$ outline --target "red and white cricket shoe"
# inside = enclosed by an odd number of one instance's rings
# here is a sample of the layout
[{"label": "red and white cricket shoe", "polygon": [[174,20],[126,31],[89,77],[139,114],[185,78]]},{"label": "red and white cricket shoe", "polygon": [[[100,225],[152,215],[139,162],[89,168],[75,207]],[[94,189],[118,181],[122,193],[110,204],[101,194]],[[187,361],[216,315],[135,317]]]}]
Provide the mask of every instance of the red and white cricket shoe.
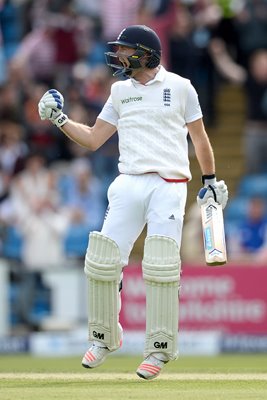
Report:
[{"label": "red and white cricket shoe", "polygon": [[[82,366],[86,368],[93,368],[97,367],[102,364],[105,360],[107,356],[107,355],[112,352],[102,343],[97,341],[94,341],[92,345],[87,351],[84,355],[83,359],[82,360]],[[123,336],[123,330],[120,324],[119,323],[120,337],[120,347],[122,346]]]},{"label": "red and white cricket shoe", "polygon": [[139,365],[139,366],[136,372],[138,376],[144,379],[149,380],[153,379],[157,377],[161,371],[163,367],[168,361],[164,361],[160,360],[151,354]]},{"label": "red and white cricket shoe", "polygon": [[110,352],[107,347],[101,347],[97,345],[94,343],[88,350],[84,355],[84,356],[82,360],[82,366],[86,368],[93,368],[97,367],[103,363]]}]

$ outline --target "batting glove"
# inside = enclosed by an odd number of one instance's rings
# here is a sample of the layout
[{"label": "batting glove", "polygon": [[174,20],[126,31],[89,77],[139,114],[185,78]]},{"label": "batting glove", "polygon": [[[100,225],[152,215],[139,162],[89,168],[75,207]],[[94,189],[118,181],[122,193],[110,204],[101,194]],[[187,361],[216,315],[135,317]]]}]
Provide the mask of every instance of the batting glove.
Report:
[{"label": "batting glove", "polygon": [[61,93],[54,89],[50,89],[43,95],[39,102],[38,107],[38,111],[41,119],[44,120],[48,119],[55,125],[59,128],[63,126],[68,120],[68,117],[62,111],[64,104],[64,99]]},{"label": "batting glove", "polygon": [[203,175],[202,178],[202,182],[204,186],[204,187],[199,190],[197,197],[197,202],[199,206],[206,204],[209,198],[211,197],[219,204],[221,204],[223,209],[224,209],[227,203],[228,199],[228,190],[227,186],[223,180],[221,180],[217,182],[216,179],[215,175]]}]

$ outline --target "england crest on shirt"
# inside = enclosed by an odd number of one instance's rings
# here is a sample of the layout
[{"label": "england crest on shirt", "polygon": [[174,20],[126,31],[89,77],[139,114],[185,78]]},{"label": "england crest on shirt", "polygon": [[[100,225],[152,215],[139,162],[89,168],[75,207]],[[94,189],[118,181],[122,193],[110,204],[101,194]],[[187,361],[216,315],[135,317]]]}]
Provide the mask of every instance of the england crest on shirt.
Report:
[{"label": "england crest on shirt", "polygon": [[171,100],[171,89],[167,88],[163,89],[163,101],[165,106],[170,106]]}]

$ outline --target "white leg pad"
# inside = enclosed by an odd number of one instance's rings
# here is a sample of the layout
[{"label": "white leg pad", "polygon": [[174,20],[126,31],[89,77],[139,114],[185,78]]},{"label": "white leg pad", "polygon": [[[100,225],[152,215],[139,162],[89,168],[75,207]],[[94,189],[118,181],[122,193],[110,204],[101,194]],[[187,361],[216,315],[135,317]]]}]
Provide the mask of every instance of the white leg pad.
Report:
[{"label": "white leg pad", "polygon": [[146,337],[144,354],[146,358],[150,353],[160,352],[165,354],[169,360],[173,360],[177,358],[178,354],[178,347],[177,343],[178,335],[178,311],[179,291],[181,262],[180,261],[179,248],[175,240],[164,236],[154,235],[146,238],[145,242],[143,263],[142,263],[143,275],[146,287]]},{"label": "white leg pad", "polygon": [[84,269],[88,279],[88,305],[89,341],[97,340],[105,344],[110,351],[114,351],[120,347],[121,331],[119,327],[119,311],[120,307],[119,294],[119,287],[120,277],[122,270],[122,266],[119,247],[114,241],[98,232],[91,232],[89,238],[89,244],[86,255]]}]

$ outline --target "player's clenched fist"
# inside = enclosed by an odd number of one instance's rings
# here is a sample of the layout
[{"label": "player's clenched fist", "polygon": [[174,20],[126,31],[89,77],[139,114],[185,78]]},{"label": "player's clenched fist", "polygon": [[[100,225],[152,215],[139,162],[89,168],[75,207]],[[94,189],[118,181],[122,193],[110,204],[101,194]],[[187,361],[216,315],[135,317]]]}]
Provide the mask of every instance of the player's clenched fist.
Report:
[{"label": "player's clenched fist", "polygon": [[68,121],[68,117],[62,112],[64,104],[64,99],[61,93],[54,89],[50,89],[43,95],[39,102],[38,107],[39,114],[41,119],[44,120],[48,119],[54,124],[58,127],[62,126]]},{"label": "player's clenched fist", "polygon": [[204,187],[200,189],[197,196],[197,200],[199,207],[207,202],[208,198],[212,197],[217,203],[222,205],[222,208],[225,208],[226,205],[228,200],[228,190],[227,186],[223,180],[217,181],[215,176],[207,176],[203,175],[202,180]]}]

